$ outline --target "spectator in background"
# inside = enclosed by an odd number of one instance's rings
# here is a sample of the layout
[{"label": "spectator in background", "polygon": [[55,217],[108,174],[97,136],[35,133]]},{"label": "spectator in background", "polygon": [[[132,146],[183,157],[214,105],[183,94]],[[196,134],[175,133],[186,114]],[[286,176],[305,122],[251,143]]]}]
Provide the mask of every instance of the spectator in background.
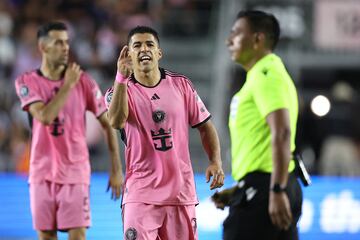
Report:
[{"label": "spectator in background", "polygon": [[16,54],[14,42],[12,38],[11,39],[11,34],[13,30],[13,26],[14,24],[12,19],[10,15],[7,13],[0,10],[0,79],[2,78],[9,77],[9,74],[13,64],[15,60],[15,54]]},{"label": "spectator in background", "polygon": [[26,72],[16,79],[16,91],[21,101],[21,107],[28,112],[31,120],[32,136],[29,182],[30,194],[30,203],[34,229],[36,229],[40,240],[48,240],[57,239],[57,230],[68,231],[70,240],[81,240],[86,239],[86,229],[91,223],[89,199],[90,169],[89,155],[85,135],[85,114],[87,110],[95,114],[102,126],[106,136],[111,160],[111,167],[108,188],[111,188],[111,198],[119,199],[123,179],[117,140],[115,131],[111,128],[105,115],[106,109],[102,100],[102,95],[96,82],[87,74],[81,70],[79,65],[68,62],[69,52],[69,39],[67,29],[64,23],[58,22],[53,22],[41,26],[38,31],[38,44],[42,61],[39,69]]},{"label": "spectator in background", "polygon": [[320,155],[320,161],[319,172],[321,175],[332,176],[360,176],[360,159],[359,142],[352,138],[343,136],[329,136],[325,141],[322,147]]},{"label": "spectator in background", "polygon": [[13,69],[13,79],[14,79],[21,74],[27,71],[37,68],[41,63],[41,57],[37,49],[36,34],[37,26],[38,26],[36,22],[30,21],[21,26],[20,33],[20,38],[17,45],[17,50],[16,59],[14,65],[17,67]]},{"label": "spectator in background", "polygon": [[359,99],[358,94],[354,88],[349,84],[340,80],[333,86],[332,90],[333,108],[337,107],[337,111],[342,113],[331,115],[330,113],[329,120],[331,123],[337,121],[329,126],[334,126],[331,133],[325,140],[322,146],[320,154],[319,171],[320,175],[341,176],[360,176],[360,128]]},{"label": "spectator in background", "polygon": [[7,112],[6,112],[1,109],[0,110],[0,171],[8,170],[9,169],[8,162],[9,164],[10,154],[9,147],[10,136],[9,132],[11,128],[11,124],[10,119]]},{"label": "spectator in background", "polygon": [[[56,19],[66,19],[69,35],[76,35],[76,41],[72,42],[72,46],[70,54],[70,59],[79,63],[89,73],[95,78],[102,89],[108,86],[115,72],[112,64],[117,58],[116,54],[127,41],[127,34],[130,29],[138,25],[149,25],[164,29],[165,19],[180,22],[188,21],[180,26],[186,28],[179,31],[186,31],[191,29],[191,33],[188,38],[202,31],[198,29],[194,33],[194,21],[203,7],[199,10],[192,0],[175,0],[158,1],[136,0],[107,1],[99,0],[92,1],[82,0],[52,1],[34,0],[26,1],[0,0],[0,98],[4,106],[4,111],[10,112],[17,105],[14,105],[16,97],[15,91],[10,91],[14,86],[12,80],[24,72],[32,70],[40,65],[41,60],[37,50],[36,33],[37,24]],[[189,19],[177,18],[171,13],[173,8],[181,8],[191,13]],[[8,171],[16,170],[11,158],[6,158],[4,165]],[[11,114],[11,122],[17,121],[16,114]],[[27,121],[20,123],[22,128],[28,127]],[[6,131],[8,140],[13,137],[10,131]],[[201,5],[212,0],[201,0]],[[101,149],[105,149],[106,145],[102,143]],[[179,12],[175,9],[174,14]],[[100,154],[105,154],[102,150]],[[189,29],[186,24],[190,25]]]}]

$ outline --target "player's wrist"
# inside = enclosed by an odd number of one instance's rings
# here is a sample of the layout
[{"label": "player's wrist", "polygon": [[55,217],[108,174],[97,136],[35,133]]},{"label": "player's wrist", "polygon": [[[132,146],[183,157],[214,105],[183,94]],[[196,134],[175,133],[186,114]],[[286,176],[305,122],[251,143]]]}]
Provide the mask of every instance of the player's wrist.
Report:
[{"label": "player's wrist", "polygon": [[65,81],[61,88],[67,91],[71,90],[73,88],[73,84],[70,83]]},{"label": "player's wrist", "polygon": [[119,72],[117,72],[115,79],[116,82],[120,84],[126,84],[128,80],[128,78],[126,76]]}]

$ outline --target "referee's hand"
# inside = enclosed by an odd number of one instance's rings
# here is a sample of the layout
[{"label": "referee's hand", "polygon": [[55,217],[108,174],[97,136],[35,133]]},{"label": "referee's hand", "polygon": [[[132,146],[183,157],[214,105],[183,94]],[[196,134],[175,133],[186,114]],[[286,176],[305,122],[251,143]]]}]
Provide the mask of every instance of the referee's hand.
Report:
[{"label": "referee's hand", "polygon": [[287,194],[284,192],[276,193],[271,191],[270,193],[269,200],[269,213],[272,223],[276,226],[282,230],[287,230],[291,226],[292,220],[292,214],[291,212],[289,200]]},{"label": "referee's hand", "polygon": [[233,186],[235,187],[225,189],[219,192],[215,192],[211,197],[211,199],[214,203],[216,207],[222,210],[224,210],[225,207],[230,206],[230,200],[232,196],[237,188],[237,186]]}]

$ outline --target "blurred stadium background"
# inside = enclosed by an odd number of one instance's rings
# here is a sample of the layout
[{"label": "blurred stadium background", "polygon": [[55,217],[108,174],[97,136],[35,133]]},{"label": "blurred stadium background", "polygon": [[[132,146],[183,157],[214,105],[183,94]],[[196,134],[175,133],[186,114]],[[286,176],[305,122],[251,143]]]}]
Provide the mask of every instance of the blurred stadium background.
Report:
[{"label": "blurred stadium background", "polygon": [[[360,80],[360,0],[355,0],[174,0],[0,0],[0,239],[36,239],[31,225],[26,178],[29,160],[29,128],[26,114],[21,111],[14,89],[14,79],[21,73],[39,67],[40,59],[36,43],[36,33],[38,25],[49,20],[65,20],[70,28],[71,38],[71,57],[95,78],[104,91],[112,84],[116,69],[116,60],[120,49],[125,43],[128,30],[137,25],[150,25],[158,30],[164,55],[161,66],[186,75],[192,80],[200,95],[211,111],[221,139],[224,168],[230,174],[230,158],[227,120],[230,98],[244,83],[245,74],[240,67],[232,63],[224,43],[238,10],[246,8],[256,8],[271,12],[279,19],[282,31],[281,41],[276,51],[283,59],[298,88],[300,103],[300,116],[298,125],[297,148],[302,153],[307,167],[314,177],[314,185],[305,189],[304,214],[300,223],[301,239],[360,239],[360,104],[359,100]],[[88,130],[87,134],[93,172],[92,184],[93,226],[89,232],[89,239],[120,239],[122,235],[121,218],[119,202],[111,202],[105,191],[108,162],[101,130],[91,114],[87,118]],[[198,209],[199,238],[208,240],[221,238],[221,223],[227,212],[217,211],[209,202],[210,192],[204,182],[203,172],[208,164],[196,130],[191,130],[191,150],[200,201]],[[229,174],[225,185],[234,184]]]}]

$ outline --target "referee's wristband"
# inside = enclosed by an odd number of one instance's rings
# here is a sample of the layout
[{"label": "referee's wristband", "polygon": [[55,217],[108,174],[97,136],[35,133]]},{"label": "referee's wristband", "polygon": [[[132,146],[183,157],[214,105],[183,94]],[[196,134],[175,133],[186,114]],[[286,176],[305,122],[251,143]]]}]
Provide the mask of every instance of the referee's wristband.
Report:
[{"label": "referee's wristband", "polygon": [[278,183],[275,183],[270,189],[272,192],[277,193],[285,192],[286,191],[286,187],[287,186],[283,187]]},{"label": "referee's wristband", "polygon": [[122,84],[126,84],[128,80],[127,77],[126,77],[120,73],[118,71],[115,78],[115,80],[116,82]]}]

